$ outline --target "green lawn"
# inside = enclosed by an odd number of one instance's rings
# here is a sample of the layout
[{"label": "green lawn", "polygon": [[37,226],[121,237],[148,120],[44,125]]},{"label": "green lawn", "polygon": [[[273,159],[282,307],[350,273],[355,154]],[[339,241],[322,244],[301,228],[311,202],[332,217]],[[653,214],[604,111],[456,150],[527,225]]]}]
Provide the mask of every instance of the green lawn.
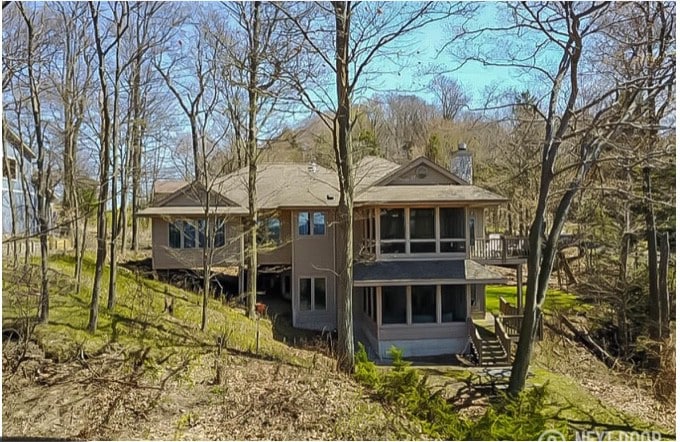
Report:
[{"label": "green lawn", "polygon": [[[258,322],[246,318],[242,309],[226,306],[214,299],[209,300],[207,332],[200,331],[202,296],[164,283],[137,276],[125,268],[119,268],[117,279],[117,304],[111,313],[107,308],[109,272],[107,266],[103,274],[97,333],[91,334],[86,331],[94,272],[94,260],[92,254],[85,257],[81,289],[77,293],[73,278],[74,258],[66,255],[50,256],[50,311],[48,324],[38,324],[33,332],[40,346],[57,359],[66,359],[82,349],[86,354],[95,354],[109,344],[119,343],[129,351],[150,348],[150,356],[161,359],[170,355],[214,351],[219,336],[226,347],[239,352],[255,353]],[[21,318],[34,317],[37,311],[37,294],[39,290],[39,269],[36,264],[18,269],[3,268],[3,325],[15,322]],[[260,340],[259,356],[307,366],[307,357],[273,338],[271,321],[259,320]],[[173,317],[163,311],[166,299],[175,298]]]},{"label": "green lawn", "polygon": [[[587,309],[587,305],[582,304],[576,295],[558,290],[550,289],[547,292],[544,307],[546,311],[584,310]],[[516,305],[517,299],[515,286],[489,285],[486,288],[486,310],[494,314],[499,314],[499,298],[502,297],[511,304]],[[526,286],[523,291],[526,293]]]}]

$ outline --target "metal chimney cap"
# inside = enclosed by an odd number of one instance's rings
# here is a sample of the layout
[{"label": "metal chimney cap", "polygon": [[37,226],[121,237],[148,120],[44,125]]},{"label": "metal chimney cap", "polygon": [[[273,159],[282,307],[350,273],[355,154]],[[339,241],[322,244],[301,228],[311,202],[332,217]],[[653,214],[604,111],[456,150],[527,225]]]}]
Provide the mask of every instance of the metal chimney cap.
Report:
[{"label": "metal chimney cap", "polygon": [[458,145],[458,150],[462,151],[467,150],[467,146],[465,142],[459,142]]}]

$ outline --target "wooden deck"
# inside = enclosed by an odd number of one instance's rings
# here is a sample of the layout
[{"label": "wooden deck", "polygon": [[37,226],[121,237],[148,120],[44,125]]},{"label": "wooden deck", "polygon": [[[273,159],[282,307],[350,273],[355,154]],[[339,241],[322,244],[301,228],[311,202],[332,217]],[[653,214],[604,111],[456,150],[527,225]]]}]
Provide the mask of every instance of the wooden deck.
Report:
[{"label": "wooden deck", "polygon": [[475,239],[474,246],[470,246],[470,258],[484,264],[496,265],[509,264],[522,264],[528,259],[529,241],[527,237],[518,237],[502,236],[498,238]]}]

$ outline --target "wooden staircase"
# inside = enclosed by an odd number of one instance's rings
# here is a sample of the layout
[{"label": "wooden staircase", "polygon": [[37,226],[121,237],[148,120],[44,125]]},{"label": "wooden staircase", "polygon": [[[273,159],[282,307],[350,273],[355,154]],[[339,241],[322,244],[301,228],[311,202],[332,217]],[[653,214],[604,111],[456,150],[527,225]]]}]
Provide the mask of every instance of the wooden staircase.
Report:
[{"label": "wooden staircase", "polygon": [[[507,335],[499,337],[493,332],[482,326],[475,324],[470,318],[468,321],[468,328],[471,341],[473,355],[480,366],[491,367],[506,366],[511,365],[512,355],[506,349],[511,349],[511,343]],[[497,318],[494,322],[498,323]]]}]

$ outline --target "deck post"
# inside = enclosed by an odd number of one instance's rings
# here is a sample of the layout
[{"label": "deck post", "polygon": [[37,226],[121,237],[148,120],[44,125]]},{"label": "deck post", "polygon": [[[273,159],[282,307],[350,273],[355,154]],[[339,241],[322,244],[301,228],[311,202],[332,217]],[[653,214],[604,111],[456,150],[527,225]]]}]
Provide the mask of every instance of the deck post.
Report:
[{"label": "deck post", "polygon": [[523,295],[522,291],[523,283],[522,285],[523,275],[523,264],[518,264],[516,268],[517,288],[517,307],[519,314],[522,314],[523,306],[523,298],[522,300]]}]

